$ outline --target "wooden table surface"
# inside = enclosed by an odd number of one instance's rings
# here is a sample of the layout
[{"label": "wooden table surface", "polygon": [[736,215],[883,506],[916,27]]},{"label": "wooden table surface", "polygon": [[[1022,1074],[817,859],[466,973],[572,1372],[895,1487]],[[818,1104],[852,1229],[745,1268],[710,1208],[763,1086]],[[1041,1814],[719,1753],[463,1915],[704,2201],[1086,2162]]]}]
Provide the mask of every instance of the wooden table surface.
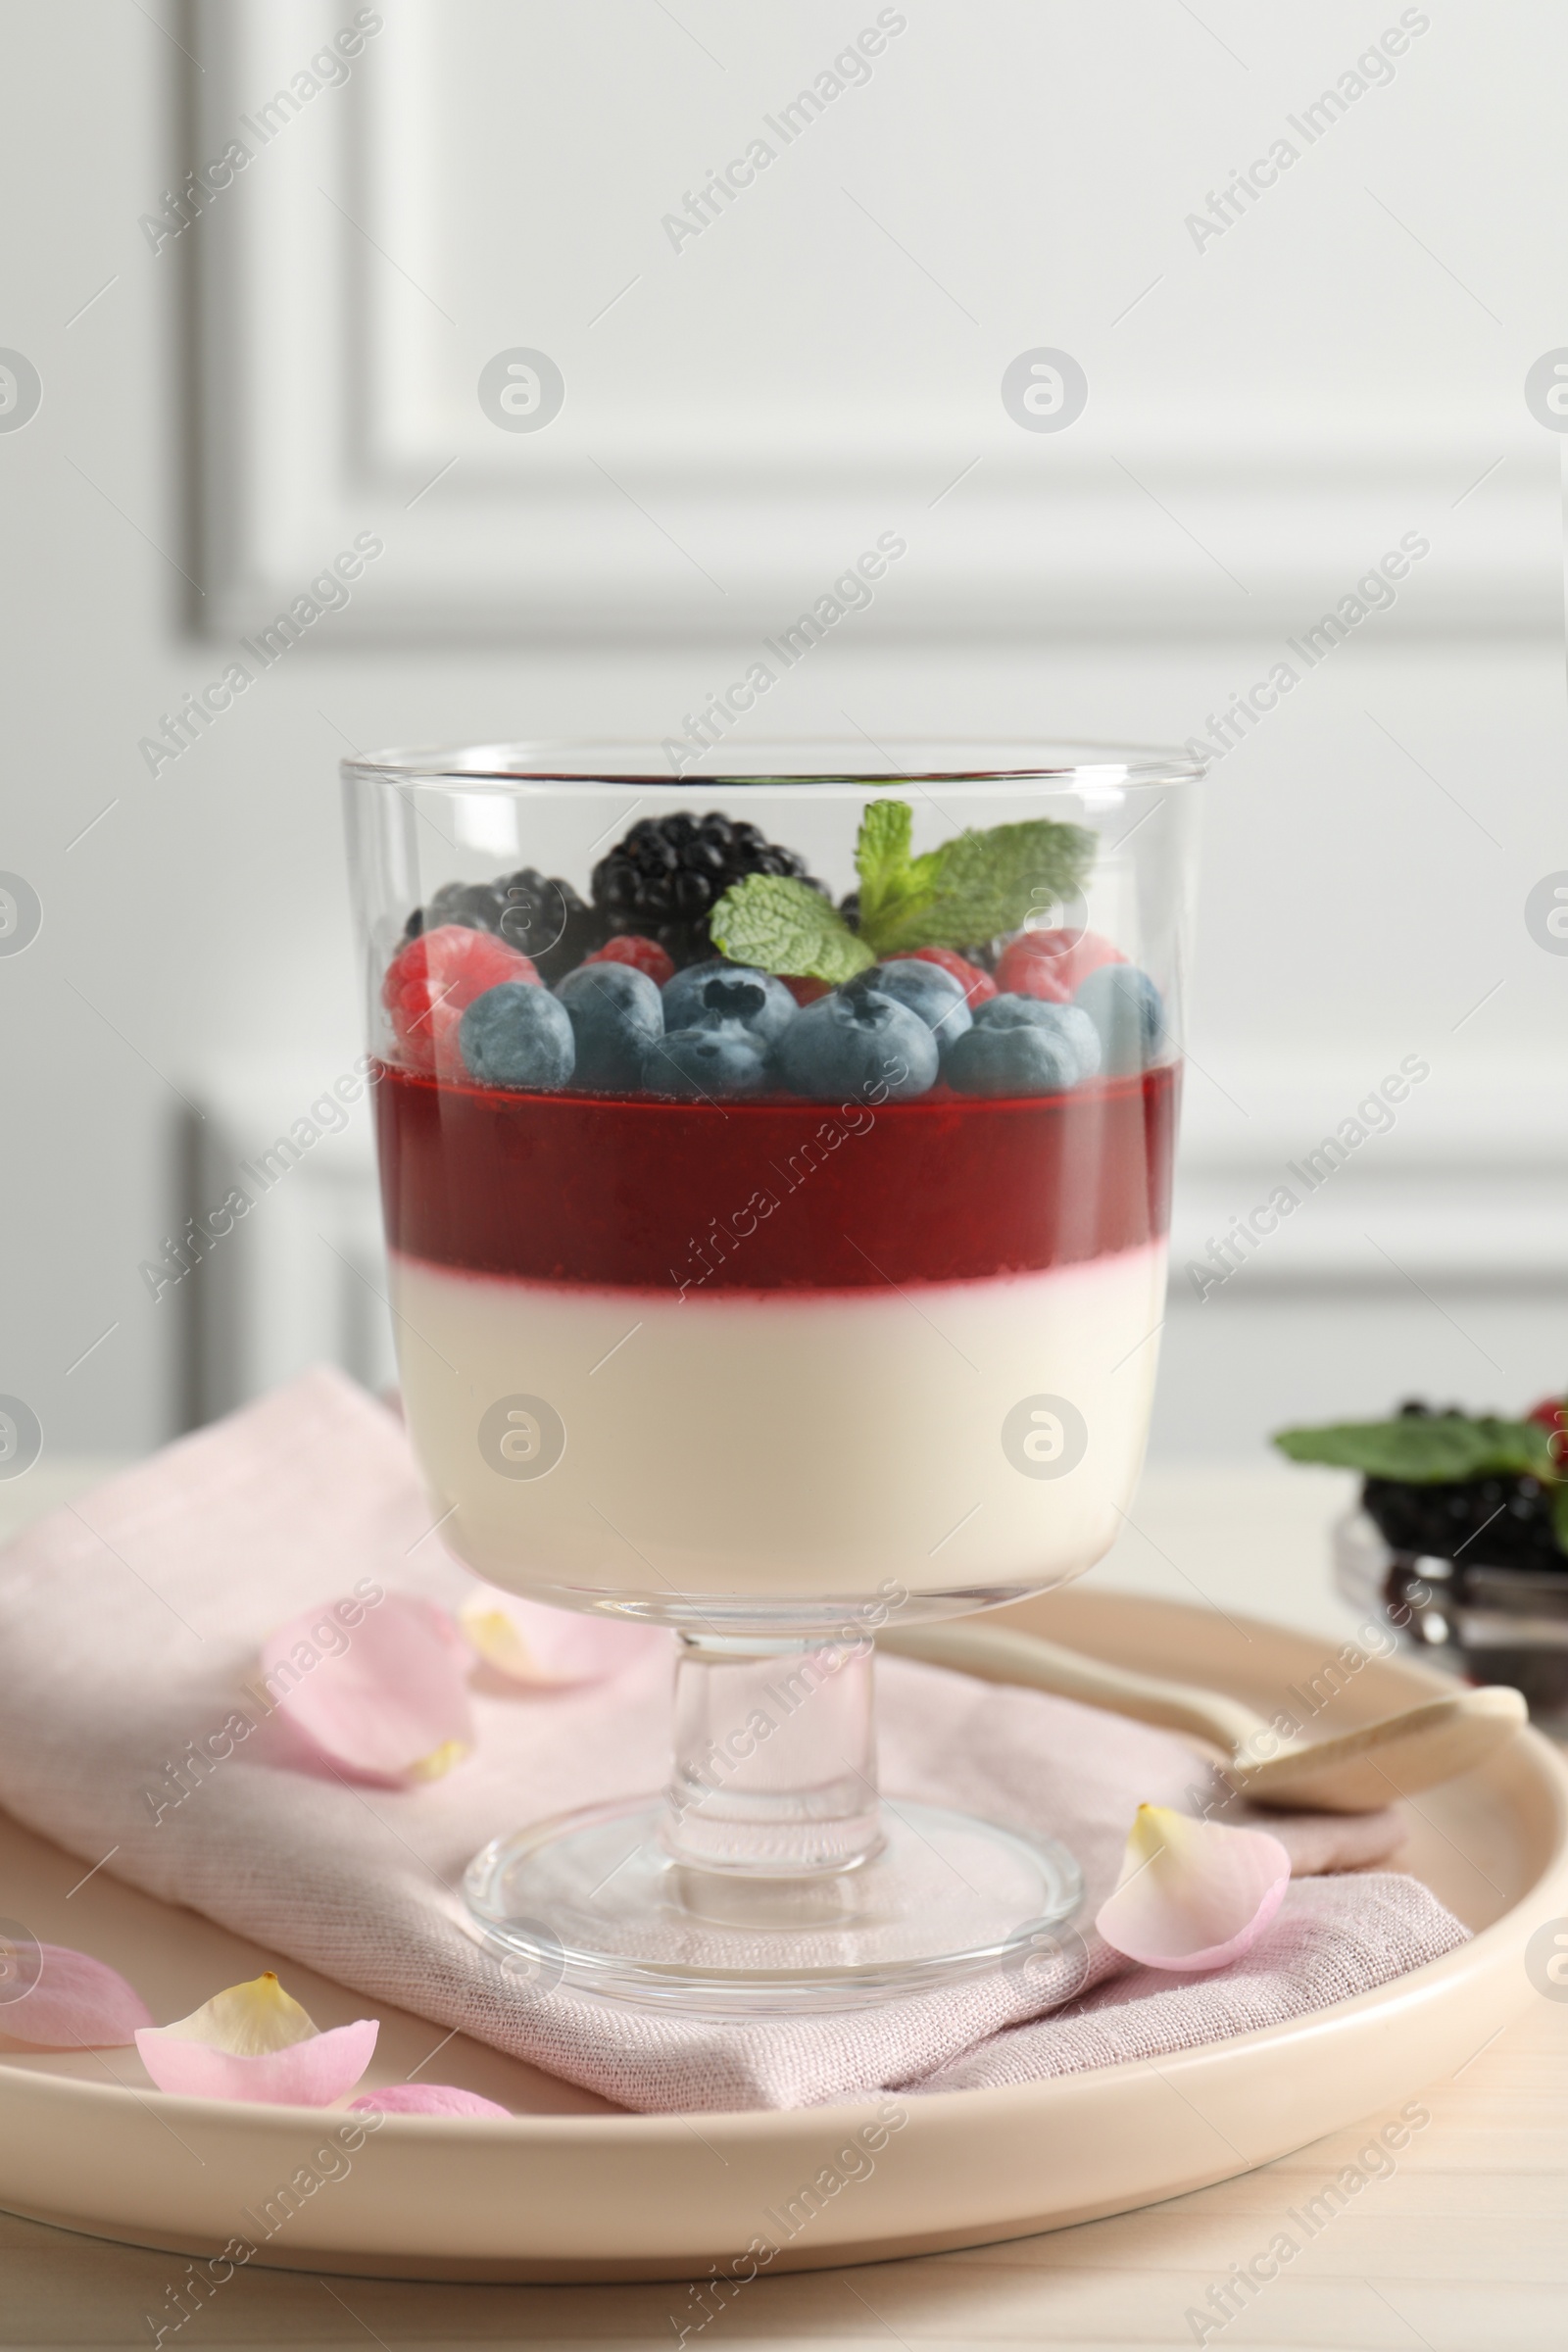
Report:
[{"label": "wooden table surface", "polygon": [[[690,2344],[975,2346],[1170,2347],[1201,2343],[1328,2352],[1560,2352],[1568,2342],[1568,2002],[1540,1997],[1450,2079],[1422,2089],[1431,2122],[1308,2240],[1301,2213],[1367,2142],[1363,2130],[1337,2134],[1245,2177],[1135,2213],[998,2246],[916,2260],[758,2280]],[[685,2289],[662,2285],[536,2287],[426,2285],[243,2270],[165,2345],[367,2344],[434,2348],[467,2344],[673,2346],[692,2316]],[[1159,1594],[1349,1635],[1357,1621],[1327,1585],[1325,1532],[1346,1492],[1337,1479],[1272,1469],[1150,1472],[1121,1544],[1096,1576],[1108,1586]],[[0,2345],[148,2347],[181,2263],[0,2215]],[[40,1468],[3,1495],[0,1535],[87,1483],[84,1467]],[[1285,2231],[1301,2250],[1250,2298],[1213,2305],[1211,2293]]]}]

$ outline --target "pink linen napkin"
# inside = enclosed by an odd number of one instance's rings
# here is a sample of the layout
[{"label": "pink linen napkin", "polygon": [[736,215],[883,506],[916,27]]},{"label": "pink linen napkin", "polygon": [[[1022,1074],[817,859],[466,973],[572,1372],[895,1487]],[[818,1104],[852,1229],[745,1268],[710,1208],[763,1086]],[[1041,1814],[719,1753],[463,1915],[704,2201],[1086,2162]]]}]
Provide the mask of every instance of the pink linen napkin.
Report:
[{"label": "pink linen napkin", "polygon": [[659,1788],[668,1767],[668,1664],[655,1655],[605,1688],[544,1696],[474,1693],[477,1753],[445,1779],[398,1792],[317,1777],[238,1748],[172,1805],[171,1772],[188,1745],[224,1724],[264,1638],[289,1617],[348,1593],[359,1577],[457,1609],[473,1581],[443,1549],[399,1423],[337,1373],[318,1369],[31,1527],[0,1556],[0,1654],[7,1662],[7,1702],[0,1720],[0,1805],[73,1852],[162,1897],[184,1904],[368,1995],[471,2034],[629,2108],[653,2111],[803,2106],[888,2089],[930,2090],[1052,2075],[1160,2054],[1324,2007],[1442,1955],[1466,1934],[1419,1882],[1373,1869],[1397,1843],[1397,1818],[1269,1817],[1300,1869],[1356,1875],[1297,1878],[1268,1935],[1234,1967],[1194,1980],[1130,1969],[1087,1926],[1114,1882],[1138,1802],[1190,1803],[1203,1770],[1174,1738],[1092,1709],[890,1658],[878,1664],[884,1786],[894,1792],[1036,1824],[1066,1841],[1085,1869],[1088,1970],[1066,1958],[853,2015],[742,2024],[655,2016],[567,1991],[523,1988],[468,1932],[459,1889],[466,1862],[490,1838],[564,1808]]}]

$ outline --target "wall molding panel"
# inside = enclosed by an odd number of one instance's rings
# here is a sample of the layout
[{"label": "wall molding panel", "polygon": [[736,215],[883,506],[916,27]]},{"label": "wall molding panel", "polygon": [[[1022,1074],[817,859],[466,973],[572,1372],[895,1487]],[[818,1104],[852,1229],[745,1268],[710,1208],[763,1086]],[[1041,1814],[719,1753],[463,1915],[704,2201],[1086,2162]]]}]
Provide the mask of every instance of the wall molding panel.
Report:
[{"label": "wall molding panel", "polygon": [[[1154,284],[1123,323],[1090,283],[1052,302],[1023,298],[987,250],[938,254],[943,228],[909,179],[908,123],[947,99],[973,134],[976,217],[1013,200],[1005,142],[994,153],[983,109],[1019,105],[973,61],[956,81],[943,28],[888,45],[845,133],[829,122],[696,244],[673,253],[662,219],[750,115],[655,18],[629,20],[612,88],[592,62],[606,11],[469,0],[458,19],[431,0],[386,0],[344,79],[285,105],[356,14],[344,0],[197,0],[196,141],[205,160],[238,135],[256,152],[180,242],[198,286],[202,624],[224,636],[263,628],[365,530],[386,549],[304,644],[723,641],[740,651],[790,624],[884,531],[908,548],[853,629],[887,642],[1234,637],[1260,674],[1410,533],[1431,547],[1370,625],[1385,636],[1520,633],[1558,626],[1556,453],[1515,399],[1504,416],[1387,387],[1327,418],[1246,395],[1244,344],[1229,406],[1204,393],[1227,370],[1182,273],[1200,268],[1167,220],[1108,215],[1083,267]],[[1002,403],[1004,368],[1053,321],[1087,368],[1089,406],[1065,432],[1022,431]],[[562,370],[564,405],[541,430],[499,429],[478,397],[481,369],[509,348],[542,349]],[[770,27],[747,78],[786,89],[808,55],[805,31]],[[486,125],[509,100],[531,124],[520,178],[502,179]],[[1044,73],[1051,28],[1003,0],[1013,38]],[[819,247],[829,238],[860,267],[825,288]]]}]

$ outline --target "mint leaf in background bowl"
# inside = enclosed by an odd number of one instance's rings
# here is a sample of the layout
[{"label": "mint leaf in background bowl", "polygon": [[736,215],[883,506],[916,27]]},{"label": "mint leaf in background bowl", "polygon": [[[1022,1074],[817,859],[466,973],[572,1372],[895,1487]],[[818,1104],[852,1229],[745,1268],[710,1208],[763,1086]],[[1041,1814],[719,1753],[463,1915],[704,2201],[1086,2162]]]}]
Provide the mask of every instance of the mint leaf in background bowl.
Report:
[{"label": "mint leaf in background bowl", "polygon": [[1421,1413],[1381,1421],[1294,1428],[1276,1433],[1272,1443],[1295,1462],[1354,1469],[1366,1476],[1411,1484],[1458,1482],[1494,1475],[1530,1475],[1549,1481],[1555,1474],[1547,1433],[1536,1423],[1494,1417]]}]

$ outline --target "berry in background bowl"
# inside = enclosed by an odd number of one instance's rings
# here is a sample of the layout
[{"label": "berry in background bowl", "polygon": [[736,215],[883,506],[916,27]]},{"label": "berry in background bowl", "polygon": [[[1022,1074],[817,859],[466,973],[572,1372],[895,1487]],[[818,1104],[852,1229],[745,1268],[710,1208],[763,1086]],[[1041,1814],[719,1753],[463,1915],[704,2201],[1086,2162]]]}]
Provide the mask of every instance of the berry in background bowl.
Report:
[{"label": "berry in background bowl", "polygon": [[1568,1398],[1546,1398],[1531,1409],[1527,1419],[1546,1431],[1548,1447],[1552,1461],[1562,1475],[1568,1476]]}]

